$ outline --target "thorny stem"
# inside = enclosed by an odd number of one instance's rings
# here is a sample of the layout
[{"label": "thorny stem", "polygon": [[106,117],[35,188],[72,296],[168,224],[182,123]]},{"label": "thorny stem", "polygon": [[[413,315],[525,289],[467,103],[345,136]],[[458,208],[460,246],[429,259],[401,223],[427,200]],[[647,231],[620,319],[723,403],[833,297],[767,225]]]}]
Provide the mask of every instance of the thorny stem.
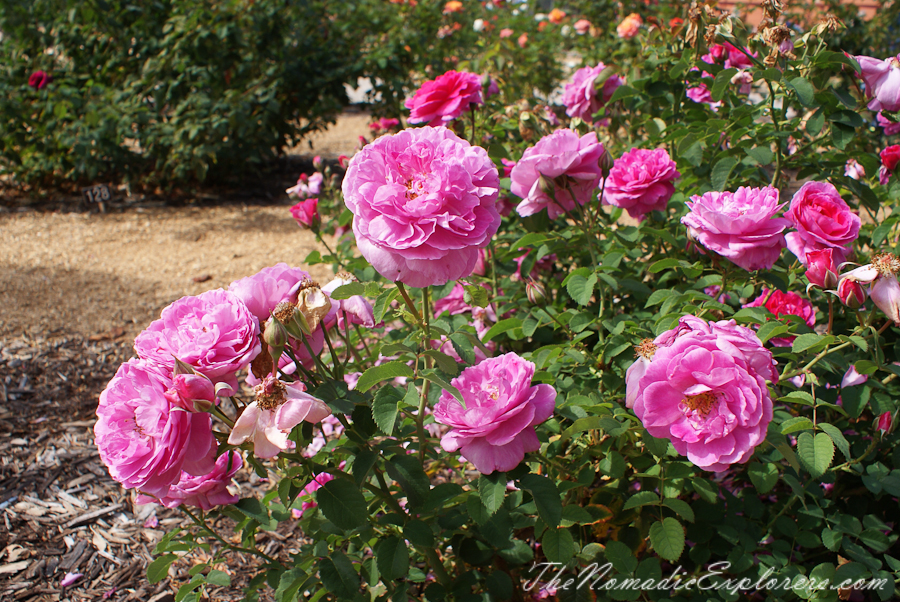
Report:
[{"label": "thorny stem", "polygon": [[396,284],[399,291],[407,306],[420,327],[424,330],[425,326],[421,316],[416,308],[403,283],[398,281]]},{"label": "thorny stem", "polygon": [[[781,176],[783,161],[783,157],[780,136],[776,145],[776,167],[772,179],[772,187],[778,189]],[[765,80],[769,91],[770,108],[771,118],[776,131],[780,133],[781,129],[779,121],[776,117],[775,96],[774,88],[769,80]]]},{"label": "thorny stem", "polygon": [[265,559],[272,563],[277,565],[282,568],[285,568],[281,562],[259,550],[254,548],[245,548],[229,543],[210,527],[206,524],[205,520],[198,517],[183,505],[179,508],[191,518],[195,524],[230,550],[238,552],[243,552],[255,555]]},{"label": "thorny stem", "polygon": [[826,333],[830,335],[832,332],[834,313],[833,300],[829,294],[828,299],[829,314],[828,323]]}]

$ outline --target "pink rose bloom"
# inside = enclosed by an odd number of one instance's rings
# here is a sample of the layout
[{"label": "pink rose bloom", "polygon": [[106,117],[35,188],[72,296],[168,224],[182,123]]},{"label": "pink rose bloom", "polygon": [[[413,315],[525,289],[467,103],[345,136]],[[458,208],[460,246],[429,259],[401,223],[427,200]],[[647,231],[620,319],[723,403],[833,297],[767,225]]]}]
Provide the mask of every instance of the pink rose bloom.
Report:
[{"label": "pink rose bloom", "polygon": [[865,171],[862,165],[857,162],[856,160],[851,158],[846,162],[845,167],[844,175],[854,179],[859,180],[865,177]]},{"label": "pink rose bloom", "polygon": [[436,126],[452,121],[468,110],[473,105],[482,104],[482,91],[481,76],[473,73],[450,70],[433,80],[426,81],[404,105],[411,111],[408,122],[412,124],[428,123],[428,125]]},{"label": "pink rose bloom", "polygon": [[237,389],[235,373],[247,366],[261,350],[259,339],[260,330],[256,319],[236,294],[222,289],[215,289],[196,296],[183,297],[162,310],[161,319],[153,322],[136,338],[134,348],[139,357],[173,369],[176,357],[215,382],[225,382]]},{"label": "pink rose bloom", "polygon": [[237,280],[231,283],[228,290],[233,293],[245,304],[252,315],[258,319],[261,323],[266,321],[278,304],[289,299],[299,283],[311,280],[309,273],[301,269],[292,267],[282,261],[273,266],[264,268],[254,275]]},{"label": "pink rose bloom", "polygon": [[332,281],[322,287],[322,291],[331,298],[331,308],[322,322],[330,325],[336,322],[339,329],[345,330],[345,318],[352,324],[359,324],[371,329],[375,326],[373,308],[366,298],[358,294],[345,299],[332,299],[331,294],[341,286],[359,281],[348,272],[339,272]]},{"label": "pink rose bloom", "polygon": [[689,235],[704,247],[728,259],[745,270],[772,269],[786,243],[783,232],[790,222],[774,215],[784,206],[778,204],[778,190],[769,187],[759,188],[740,187],[736,192],[708,192],[700,196],[691,197],[692,201],[686,202],[691,211],[680,220],[687,227]]},{"label": "pink rose bloom", "polygon": [[823,289],[834,289],[838,283],[838,266],[835,265],[833,257],[833,249],[829,248],[817,251],[813,251],[807,254],[807,266],[806,275],[808,280],[811,284]]},{"label": "pink rose bloom", "polygon": [[[726,42],[723,47],[727,52],[727,59],[725,60],[724,67],[727,68],[748,69],[753,67],[753,61],[743,52],[731,43]],[[751,52],[748,48],[744,47],[753,57],[757,57],[759,53]]]},{"label": "pink rose bloom", "polygon": [[[528,148],[511,172],[511,192],[524,199],[515,209],[521,217],[533,215],[546,208],[550,218],[554,219],[575,208],[575,203],[583,205],[591,200],[599,184],[602,173],[599,166],[599,160],[605,151],[603,145],[599,143],[595,132],[590,132],[581,137],[571,129],[560,129],[541,139],[535,146]],[[541,187],[541,176],[554,187],[554,196],[550,197]]]},{"label": "pink rose bloom", "polygon": [[501,158],[501,163],[503,166],[503,177],[510,177],[512,169],[516,166],[516,162],[510,160],[505,158]]},{"label": "pink rose bloom", "polygon": [[446,391],[442,392],[440,399],[433,411],[436,422],[452,427],[441,439],[441,445],[446,452],[458,452],[484,474],[509,471],[518,466],[527,452],[536,451],[541,447],[534,428],[552,415],[555,405],[556,392],[551,385],[543,384],[531,386],[535,365],[511,352],[498,357],[486,359],[479,364],[466,369],[451,382],[461,393],[465,402],[465,407]]},{"label": "pink rose bloom", "polygon": [[[814,325],[816,320],[814,307],[810,302],[794,292],[783,292],[776,290],[769,295],[769,289],[764,288],[760,296],[742,307],[762,307],[765,300],[764,307],[777,317],[785,315],[799,316],[810,328]],[[790,336],[773,338],[769,340],[774,346],[781,347],[789,346],[796,337],[792,335]]]},{"label": "pink rose bloom", "polygon": [[[751,343],[752,332],[737,334],[737,329],[744,329],[731,322],[721,327],[732,334],[721,337],[714,327],[709,334],[702,329],[683,331],[680,336],[673,336],[669,346],[658,346],[638,383],[633,410],[649,433],[655,437],[670,439],[676,451],[701,468],[717,472],[725,471],[730,465],[748,461],[757,445],[765,439],[766,431],[773,414],[773,405],[766,382],[767,375],[758,371],[742,347],[733,344],[731,338],[747,345]],[[751,355],[763,356],[765,352],[757,338]]]},{"label": "pink rose bloom", "polygon": [[632,13],[623,19],[617,27],[617,31],[618,37],[625,39],[630,39],[637,35],[643,23],[642,19],[638,13]]},{"label": "pink rose bloom", "polygon": [[892,145],[887,147],[880,152],[880,157],[882,164],[886,170],[892,173],[894,172],[900,159],[900,145]]},{"label": "pink rose bloom", "polygon": [[838,282],[837,294],[843,305],[853,309],[857,309],[862,306],[868,296],[860,283],[848,278],[843,278]]},{"label": "pink rose bloom", "polygon": [[511,37],[514,33],[515,32],[511,29],[507,28],[502,28],[499,32],[499,36],[501,39]]},{"label": "pink rose bloom", "polygon": [[786,234],[787,248],[805,265],[807,252],[829,248],[834,249],[834,262],[838,265],[847,261],[847,257],[851,251],[850,246],[858,236],[861,220],[849,207],[832,184],[825,182],[815,182],[811,181],[806,183],[796,192],[791,201],[789,209],[784,215],[798,231]]},{"label": "pink rose bloom", "polygon": [[612,75],[603,83],[602,94],[598,94],[594,82],[606,67],[602,62],[594,67],[584,67],[576,71],[571,82],[565,85],[562,102],[567,108],[566,113],[571,117],[579,117],[588,123],[592,123],[593,115],[599,112],[608,101],[617,88],[623,84],[624,80],[617,75]]},{"label": "pink rose bloom", "polygon": [[39,70],[32,73],[29,78],[28,85],[33,88],[38,89],[43,89],[52,79],[47,73],[41,70]]},{"label": "pink rose bloom", "polygon": [[876,253],[873,258],[871,263],[854,269],[842,275],[838,289],[838,294],[844,304],[853,307],[858,307],[866,299],[861,287],[861,283],[869,284],[868,294],[877,307],[883,311],[895,324],[900,325],[900,286],[897,276],[900,271],[900,258],[890,253]]},{"label": "pink rose bloom", "polygon": [[312,494],[328,482],[334,480],[334,476],[324,472],[317,475],[304,487],[299,496],[301,498],[309,496],[308,501],[301,501],[301,509],[292,509],[292,516],[296,519],[300,519],[306,511],[317,506],[317,502],[312,499]]},{"label": "pink rose bloom", "polygon": [[290,208],[290,213],[301,228],[310,228],[316,230],[321,223],[321,218],[317,208],[318,202],[318,198],[312,197],[299,202]]},{"label": "pink rose bloom", "polygon": [[295,186],[286,190],[286,193],[290,196],[297,196],[301,198],[320,195],[324,177],[322,173],[317,172],[307,178],[307,174],[301,174],[300,178]]},{"label": "pink rose bloom", "polygon": [[528,40],[528,35],[527,33],[523,33],[517,38],[517,43],[520,48],[525,48],[527,44]]},{"label": "pink rose bloom", "polygon": [[883,128],[885,136],[890,136],[896,134],[900,131],[900,123],[890,121],[885,117],[883,116],[881,111],[879,111],[876,116],[877,121],[879,126]]},{"label": "pink rose bloom", "polygon": [[194,475],[204,475],[214,468],[216,445],[211,428],[210,415],[204,412],[192,413],[172,403],[171,398],[179,399],[177,393],[172,390],[173,380],[162,368],[140,359],[132,359],[122,365],[100,396],[97,412],[98,420],[94,428],[95,440],[101,459],[108,468],[112,477],[127,488],[136,488],[149,495],[161,497],[178,481],[183,470]]},{"label": "pink rose bloom", "polygon": [[650,150],[634,148],[616,160],[605,183],[603,200],[608,204],[625,209],[631,217],[642,219],[645,214],[655,210],[664,211],[667,203],[675,191],[673,181],[681,176],[665,149]]},{"label": "pink rose bloom", "polygon": [[256,388],[256,399],[246,407],[237,420],[228,438],[229,445],[240,445],[249,439],[253,441],[253,453],[260,458],[271,458],[292,445],[288,438],[292,429],[302,421],[313,423],[319,422],[332,413],[325,402],[307,393],[305,385],[299,381],[287,384],[269,375]]},{"label": "pink rose bloom", "polygon": [[861,68],[861,77],[865,83],[867,96],[871,99],[867,107],[873,111],[887,111],[892,112],[900,110],[900,61],[898,57],[892,56],[882,60],[866,56],[854,56]]},{"label": "pink rose bloom", "polygon": [[721,101],[713,101],[709,88],[703,82],[697,86],[688,88],[686,92],[686,96],[695,103],[707,104],[712,110],[716,111],[721,105]]},{"label": "pink rose bloom", "polygon": [[582,18],[574,23],[573,27],[578,35],[583,35],[589,32],[591,25],[590,21]]},{"label": "pink rose bloom", "polygon": [[353,228],[360,252],[384,278],[417,287],[442,284],[468,276],[475,267],[480,250],[487,246],[499,227],[501,219],[496,207],[499,190],[499,174],[484,148],[470,145],[446,128],[423,127],[381,137],[353,157],[343,182],[344,202],[354,215]]},{"label": "pink rose bloom", "polygon": [[215,506],[234,504],[241,498],[229,492],[227,488],[231,483],[233,477],[242,466],[242,457],[237,451],[231,451],[220,456],[216,461],[213,470],[207,474],[200,476],[194,476],[186,472],[182,472],[180,480],[171,486],[167,494],[161,498],[140,494],[136,496],[136,504],[159,503],[169,508],[175,508],[184,505],[200,508],[206,512]]},{"label": "pink rose bloom", "polygon": [[855,365],[851,364],[842,379],[841,384],[841,388],[863,384],[868,381],[868,375],[862,375],[856,370]]}]

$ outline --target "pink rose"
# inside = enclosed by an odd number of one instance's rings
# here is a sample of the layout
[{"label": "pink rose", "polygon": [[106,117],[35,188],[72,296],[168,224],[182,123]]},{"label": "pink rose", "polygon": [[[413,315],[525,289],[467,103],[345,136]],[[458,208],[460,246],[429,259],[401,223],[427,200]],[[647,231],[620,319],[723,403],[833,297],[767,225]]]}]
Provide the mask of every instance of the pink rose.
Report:
[{"label": "pink rose", "polygon": [[227,382],[237,391],[236,372],[246,367],[262,349],[259,340],[260,329],[257,321],[239,297],[231,292],[216,288],[196,296],[183,297],[162,310],[160,319],[153,322],[135,338],[134,348],[139,357],[173,370],[176,358],[186,363],[215,382]]},{"label": "pink rose", "polygon": [[862,165],[857,162],[856,160],[851,158],[846,162],[845,166],[844,175],[854,179],[859,180],[865,177],[865,170]]},{"label": "pink rose", "polygon": [[654,210],[664,211],[668,201],[674,193],[675,188],[672,182],[681,176],[665,149],[648,150],[644,149],[633,149],[616,160],[605,183],[603,200],[608,204],[625,209],[631,217],[642,218],[646,214]]},{"label": "pink rose", "polygon": [[[877,253],[873,258],[871,263],[854,269],[842,275],[838,290],[838,293],[843,302],[846,295],[852,302],[845,305],[854,306],[850,303],[857,301],[853,297],[860,295],[853,286],[860,287],[860,283],[869,284],[868,294],[877,307],[883,311],[896,325],[900,325],[900,286],[897,276],[900,271],[900,258],[891,253]],[[846,290],[842,291],[842,286],[846,286]],[[855,293],[852,297],[850,292]]]},{"label": "pink rose", "polygon": [[304,487],[299,496],[301,498],[309,496],[309,500],[301,502],[301,509],[292,509],[292,517],[299,520],[307,510],[317,507],[317,501],[312,499],[312,494],[328,482],[334,480],[334,476],[324,472],[317,475]]},{"label": "pink rose", "polygon": [[446,452],[458,452],[484,474],[513,470],[524,459],[525,453],[538,450],[540,446],[534,427],[547,420],[554,411],[556,392],[551,385],[543,384],[531,386],[535,365],[513,353],[486,359],[480,363],[466,369],[451,382],[461,393],[465,402],[465,407],[445,390],[434,409],[435,422],[452,427],[441,439],[441,445]]},{"label": "pink rose", "polygon": [[290,196],[296,196],[302,199],[307,197],[320,195],[324,178],[323,173],[317,172],[310,176],[305,174],[301,174],[296,185],[292,188],[286,189],[286,193]]},{"label": "pink rose", "polygon": [[789,209],[784,215],[798,231],[786,234],[787,248],[805,265],[807,253],[826,248],[834,248],[834,260],[837,265],[845,262],[851,250],[850,245],[858,236],[860,225],[860,219],[849,207],[832,184],[825,182],[815,182],[811,181],[806,183],[796,192],[791,201]]},{"label": "pink rose", "polygon": [[581,18],[574,23],[573,27],[578,35],[584,35],[590,31],[591,26],[591,22],[586,19]]},{"label": "pink rose", "polygon": [[[769,295],[769,289],[764,288],[759,296],[743,307],[762,307],[765,300],[764,307],[777,317],[785,315],[791,315],[801,317],[810,328],[815,324],[815,308],[810,302],[794,292],[782,292],[776,289]],[[771,338],[770,342],[775,346],[782,347],[790,346],[795,337],[791,336]]]},{"label": "pink rose", "polygon": [[528,35],[527,33],[523,33],[517,38],[517,43],[520,48],[525,48],[527,44],[528,40]]},{"label": "pink rose", "polygon": [[345,299],[335,299],[331,297],[332,293],[341,286],[359,281],[355,277],[346,272],[339,272],[332,281],[322,287],[322,291],[331,298],[331,309],[322,321],[330,326],[336,322],[338,329],[343,330],[349,326],[344,324],[347,319],[349,323],[362,325],[372,329],[375,325],[373,308],[367,299],[360,295],[355,295]]},{"label": "pink rose", "polygon": [[889,172],[893,173],[900,159],[900,145],[892,145],[887,147],[880,152],[880,156],[882,164]]},{"label": "pink rose", "polygon": [[231,483],[233,477],[242,466],[243,462],[240,454],[234,450],[219,456],[211,472],[200,476],[195,476],[183,471],[180,480],[171,486],[165,496],[158,498],[142,494],[136,496],[136,504],[159,503],[169,508],[175,508],[183,504],[188,506],[197,507],[207,511],[216,506],[233,504],[240,500],[240,496],[230,493],[227,488]]},{"label": "pink rose", "polygon": [[443,284],[469,275],[475,267],[480,250],[487,246],[499,227],[501,219],[496,207],[499,190],[499,174],[484,148],[470,145],[446,128],[423,127],[381,137],[353,157],[343,182],[344,202],[354,215],[353,228],[360,252],[384,278],[417,287]]},{"label": "pink rose", "polygon": [[837,294],[843,305],[855,309],[860,308],[867,298],[866,293],[862,286],[857,282],[851,279],[843,278],[838,282]]},{"label": "pink rose", "polygon": [[101,395],[97,412],[98,420],[94,428],[95,440],[101,459],[108,468],[111,476],[127,488],[136,488],[150,495],[161,497],[179,480],[183,470],[194,475],[206,475],[214,466],[216,443],[211,430],[210,414],[189,412],[171,402],[169,398],[178,396],[172,389],[173,383],[170,373],[144,360],[131,359],[120,367]]},{"label": "pink rose", "polygon": [[637,35],[643,23],[642,19],[638,13],[631,13],[620,22],[616,29],[619,38],[628,39],[632,38]]},{"label": "pink rose", "polygon": [[237,296],[247,307],[250,312],[261,323],[265,322],[278,304],[289,299],[292,292],[296,290],[299,283],[312,280],[309,273],[298,268],[294,268],[282,262],[273,266],[264,268],[254,275],[237,280],[230,284],[229,290]]},{"label": "pink rose", "polygon": [[740,187],[736,192],[708,192],[700,196],[691,197],[692,201],[686,202],[691,211],[681,219],[691,237],[706,248],[729,259],[744,270],[771,269],[785,245],[784,229],[789,226],[789,221],[775,216],[782,206],[778,204],[778,190],[769,187],[759,188]]},{"label": "pink rose", "polygon": [[499,32],[499,36],[501,39],[511,37],[514,33],[515,32],[511,29],[507,28],[502,28]]},{"label": "pink rose", "polygon": [[813,251],[807,254],[807,268],[806,275],[808,280],[811,284],[823,289],[834,289],[838,283],[838,268],[835,264],[833,258],[833,249],[829,248],[817,251]]},{"label": "pink rose", "polygon": [[861,68],[861,77],[865,83],[867,96],[871,99],[867,107],[873,111],[888,111],[892,112],[900,110],[900,61],[898,57],[892,56],[882,60],[866,56],[854,56]]},{"label": "pink rose", "polygon": [[868,375],[862,375],[856,370],[855,365],[851,364],[842,379],[841,384],[841,388],[863,384],[868,381]]},{"label": "pink rose", "polygon": [[[541,139],[535,146],[528,148],[511,172],[511,192],[524,199],[515,209],[523,217],[535,214],[546,208],[550,218],[554,219],[575,208],[575,203],[583,205],[591,200],[599,184],[602,173],[599,166],[599,160],[605,151],[602,144],[598,142],[596,132],[590,132],[581,137],[574,131],[567,129],[560,129]],[[545,190],[548,184],[555,190],[552,198]],[[546,184],[542,187],[542,176]]]},{"label": "pink rose", "polygon": [[[748,69],[754,66],[753,61],[743,52],[731,43],[726,42],[723,47],[727,52],[727,59],[725,60],[724,67],[727,68]],[[757,57],[758,53],[752,52],[747,48],[743,49],[752,56]]]},{"label": "pink rose", "polygon": [[482,91],[481,76],[473,73],[450,70],[434,80],[426,81],[404,105],[412,111],[407,121],[411,124],[429,123],[428,125],[436,126],[452,121],[468,110],[471,106],[482,103]]},{"label": "pink rose", "polygon": [[[773,416],[773,405],[766,382],[771,372],[772,358],[752,332],[730,321],[721,327],[689,329],[670,337],[670,345],[657,347],[637,386],[633,410],[649,433],[655,437],[670,439],[676,450],[702,469],[720,472],[734,464],[748,461],[757,445],[765,439],[767,427]],[[761,373],[753,363],[765,355],[768,370]],[[740,341],[742,346],[733,345],[727,336]],[[724,337],[718,332],[720,328],[730,333]],[[748,332],[738,334],[738,329]]]},{"label": "pink rose", "polygon": [[39,70],[32,73],[29,78],[28,85],[33,88],[38,89],[43,89],[52,79],[47,73],[41,70]]},{"label": "pink rose", "polygon": [[301,228],[309,228],[317,231],[322,221],[317,209],[318,199],[314,198],[308,198],[295,204],[290,210],[291,215]]},{"label": "pink rose", "polygon": [[717,111],[721,105],[721,101],[713,101],[712,98],[711,92],[705,83],[701,83],[698,85],[687,89],[686,96],[695,103],[707,104],[712,110]]},{"label": "pink rose", "polygon": [[592,123],[594,114],[598,113],[608,101],[617,88],[623,84],[624,80],[616,74],[612,75],[603,83],[602,94],[598,94],[595,85],[595,81],[606,67],[602,62],[594,67],[584,67],[576,71],[571,82],[565,85],[562,101],[567,108],[566,113],[571,117],[579,117],[588,123]]},{"label": "pink rose", "polygon": [[885,136],[890,136],[896,134],[900,131],[900,123],[890,121],[885,117],[883,116],[881,111],[879,111],[876,116],[877,121],[879,126],[883,128]]}]

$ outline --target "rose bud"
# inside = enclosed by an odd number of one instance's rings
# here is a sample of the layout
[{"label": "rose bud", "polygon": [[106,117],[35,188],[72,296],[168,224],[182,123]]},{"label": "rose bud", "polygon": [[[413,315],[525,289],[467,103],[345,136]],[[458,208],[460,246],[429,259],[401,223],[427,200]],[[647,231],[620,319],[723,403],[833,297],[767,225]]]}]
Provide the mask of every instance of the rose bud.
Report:
[{"label": "rose bud", "polygon": [[841,279],[838,285],[837,292],[839,298],[844,305],[852,309],[857,309],[862,306],[866,299],[866,293],[860,284],[850,279]]},{"label": "rose bud", "polygon": [[807,265],[806,276],[812,286],[814,285],[823,289],[834,289],[838,284],[838,270],[834,263],[832,247],[820,250],[812,251],[806,253]]}]

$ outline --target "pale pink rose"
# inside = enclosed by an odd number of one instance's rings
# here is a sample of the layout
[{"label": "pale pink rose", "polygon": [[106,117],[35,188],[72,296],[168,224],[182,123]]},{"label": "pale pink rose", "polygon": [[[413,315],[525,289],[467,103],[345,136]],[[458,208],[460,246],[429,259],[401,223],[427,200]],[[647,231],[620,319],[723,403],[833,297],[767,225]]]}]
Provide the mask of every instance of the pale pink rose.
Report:
[{"label": "pale pink rose", "polygon": [[144,360],[132,359],[122,365],[100,396],[97,412],[98,420],[94,428],[95,440],[101,459],[108,468],[112,478],[128,488],[135,488],[150,495],[163,496],[172,484],[178,481],[183,470],[195,475],[203,475],[214,467],[216,443],[211,430],[210,414],[202,412],[191,412],[171,402],[170,398],[178,396],[173,387],[171,372]]},{"label": "pale pink rose", "polygon": [[411,124],[429,123],[428,125],[436,126],[452,121],[468,110],[473,105],[482,104],[482,94],[481,76],[473,73],[450,70],[434,80],[426,81],[404,105],[412,111],[407,121]]},{"label": "pale pink rose", "polygon": [[786,234],[787,248],[805,265],[807,252],[829,248],[834,249],[834,262],[838,265],[847,261],[847,256],[851,253],[850,245],[857,239],[860,227],[860,218],[852,211],[833,185],[827,182],[815,182],[811,181],[806,183],[796,192],[791,201],[789,209],[784,215],[798,231]]},{"label": "pale pink rose", "polygon": [[638,355],[637,359],[629,367],[626,371],[626,408],[633,409],[638,391],[638,385],[641,379],[646,372],[652,360],[642,355]]},{"label": "pale pink rose", "polygon": [[866,56],[854,56],[861,68],[860,76],[865,83],[867,97],[871,99],[867,107],[873,111],[887,111],[892,112],[900,110],[900,60],[895,55],[882,60]]},{"label": "pale pink rose", "polygon": [[631,13],[620,22],[616,29],[619,38],[628,39],[632,38],[637,35],[643,23],[642,19],[638,13]]},{"label": "pale pink rose", "polygon": [[896,134],[900,131],[900,122],[893,122],[889,120],[883,116],[881,111],[879,111],[876,116],[877,121],[879,126],[883,128],[885,136],[890,136]]},{"label": "pale pink rose", "polygon": [[535,365],[511,352],[498,357],[486,359],[479,364],[465,369],[452,383],[461,393],[465,402],[465,407],[446,391],[442,392],[440,399],[434,409],[434,421],[452,427],[441,439],[441,445],[446,452],[458,452],[484,474],[509,471],[519,465],[527,452],[536,451],[541,447],[534,428],[552,415],[555,405],[556,392],[551,385],[543,384],[531,386]]},{"label": "pale pink rose", "polygon": [[[677,452],[699,467],[716,472],[724,471],[732,464],[748,462],[756,447],[765,439],[767,427],[773,416],[773,405],[766,382],[767,376],[755,369],[742,348],[734,345],[714,332],[708,333],[701,330],[690,330],[674,337],[670,345],[658,347],[638,384],[633,409],[647,431],[655,437],[670,439]],[[757,338],[755,354],[760,355],[765,352]],[[747,342],[752,333],[737,338]]]},{"label": "pale pink rose", "polygon": [[[569,129],[560,129],[541,139],[535,146],[528,148],[511,172],[511,192],[524,199],[515,209],[523,217],[535,214],[546,208],[550,218],[554,219],[575,208],[575,203],[583,205],[592,199],[598,187],[602,173],[599,166],[599,160],[605,151],[602,144],[598,142],[595,131],[581,136]],[[554,197],[549,196],[540,183],[542,175],[545,182],[554,188]]]},{"label": "pale pink rose", "polygon": [[785,245],[784,230],[791,224],[788,220],[774,216],[783,207],[778,202],[778,190],[769,187],[761,188],[740,187],[736,192],[708,192],[700,196],[694,196],[687,202],[690,212],[681,219],[691,237],[705,248],[725,257],[745,270],[771,269]]},{"label": "pale pink rose", "polygon": [[624,83],[624,79],[615,74],[610,76],[603,84],[601,93],[595,89],[595,81],[606,67],[602,62],[593,67],[584,67],[576,71],[571,82],[565,85],[562,101],[567,109],[565,113],[571,117],[579,117],[588,123],[592,123],[594,114],[598,113],[608,101],[617,88]]},{"label": "pale pink rose", "polygon": [[[78,581],[83,577],[83,573],[77,573],[67,572],[66,574],[60,582],[60,588],[64,589],[69,587]],[[32,75],[32,79],[35,77]]]},{"label": "pale pink rose", "polygon": [[633,149],[616,160],[605,182],[603,201],[611,205],[625,209],[631,217],[642,219],[644,215],[652,211],[664,211],[668,202],[675,190],[673,181],[681,176],[665,149],[650,150],[646,149]]},{"label": "pale pink rose", "polygon": [[514,33],[515,32],[511,29],[507,28],[504,28],[499,31],[499,36],[501,39],[511,37]]},{"label": "pale pink rose", "polygon": [[285,383],[269,375],[256,388],[256,400],[247,406],[236,421],[228,439],[229,445],[240,445],[250,439],[253,443],[253,453],[260,458],[271,458],[292,445],[288,438],[292,429],[302,421],[317,423],[332,412],[323,401],[305,392],[307,387],[301,382]]},{"label": "pale pink rose", "polygon": [[580,19],[574,23],[573,27],[578,35],[584,35],[590,31],[591,26],[591,22],[586,19]]},{"label": "pale pink rose", "polygon": [[487,246],[501,223],[496,203],[499,192],[499,174],[484,148],[470,145],[446,128],[423,127],[381,137],[354,157],[343,181],[344,202],[354,215],[353,228],[359,250],[380,274],[389,280],[417,287],[442,284],[468,276],[475,267],[480,250]]},{"label": "pale pink rose", "polygon": [[134,348],[139,357],[174,370],[175,357],[191,366],[198,372],[217,382],[227,382],[236,392],[237,386],[236,373],[247,366],[261,350],[259,338],[260,330],[257,321],[239,297],[233,293],[222,289],[215,289],[196,296],[183,297],[162,310],[160,319],[153,322],[135,339]]},{"label": "pale pink rose", "polygon": [[895,324],[900,325],[900,283],[898,283],[897,275],[900,271],[900,258],[890,253],[878,253],[873,258],[872,263],[856,268],[841,276],[838,292],[843,302],[842,285],[854,285],[858,286],[862,283],[870,284],[868,293],[875,305],[885,313]]},{"label": "pale pink rose", "polygon": [[234,450],[222,455],[216,460],[214,469],[206,475],[196,476],[182,471],[180,480],[170,487],[166,495],[161,498],[140,494],[136,496],[136,504],[159,503],[169,508],[175,508],[184,505],[201,508],[205,512],[216,506],[233,504],[239,501],[240,496],[230,493],[227,488],[231,483],[233,477],[241,467],[243,462],[240,454]]},{"label": "pale pink rose", "polygon": [[702,83],[693,87],[689,87],[686,92],[686,96],[695,103],[707,104],[712,110],[717,111],[722,103],[719,101],[713,101],[711,93],[706,84]]},{"label": "pale pink rose", "polygon": [[312,280],[310,274],[302,269],[292,267],[282,262],[273,266],[264,268],[254,275],[237,280],[230,284],[229,290],[237,296],[247,307],[251,313],[261,323],[265,322],[279,303],[289,300],[292,293],[300,283]]},{"label": "pale pink rose", "polygon": [[[785,315],[799,316],[809,327],[813,327],[816,321],[815,308],[808,300],[791,291],[785,292],[775,290],[770,293],[769,289],[764,288],[758,297],[742,307],[762,307],[765,300],[764,307],[777,317]],[[774,337],[768,341],[773,345],[779,347],[789,346],[796,337],[791,335],[783,337]]]},{"label": "pale pink rose", "polygon": [[288,196],[297,196],[302,199],[308,197],[315,196],[320,194],[324,177],[322,173],[317,172],[310,176],[302,173],[295,186],[286,190]]},{"label": "pale pink rose", "polygon": [[523,33],[517,38],[517,43],[520,48],[525,48],[528,42],[528,35],[527,33]]},{"label": "pale pink rose", "polygon": [[362,295],[355,295],[345,299],[338,300],[331,297],[332,293],[341,286],[359,281],[347,272],[339,272],[332,281],[322,287],[322,291],[331,298],[331,309],[322,321],[330,326],[336,322],[338,328],[343,331],[346,327],[345,318],[352,324],[358,324],[370,328],[375,327],[373,307]]},{"label": "pale pink rose", "polygon": [[844,175],[854,179],[859,180],[865,177],[865,171],[862,165],[857,162],[856,160],[851,158],[846,162],[845,166]]},{"label": "pale pink rose", "polygon": [[868,381],[868,375],[862,375],[856,370],[855,365],[851,364],[842,379],[841,384],[841,388],[863,384]]}]

